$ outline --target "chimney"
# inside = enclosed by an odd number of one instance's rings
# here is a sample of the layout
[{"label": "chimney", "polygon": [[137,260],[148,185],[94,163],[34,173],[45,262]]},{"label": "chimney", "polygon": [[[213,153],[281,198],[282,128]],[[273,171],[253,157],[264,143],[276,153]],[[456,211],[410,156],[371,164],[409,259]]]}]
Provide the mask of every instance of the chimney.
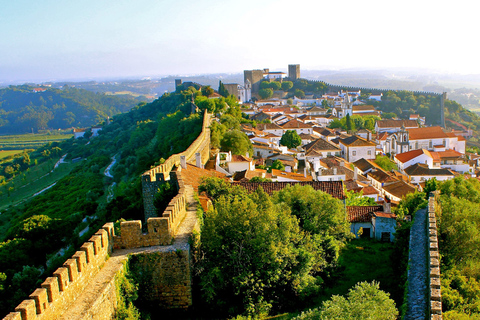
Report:
[{"label": "chimney", "polygon": [[391,213],[391,204],[389,199],[385,198],[383,206],[383,209],[385,213]]},{"label": "chimney", "polygon": [[304,171],[304,176],[306,179],[307,175],[307,169],[305,166]]},{"label": "chimney", "polygon": [[246,158],[251,158],[249,156],[249,152],[246,152]]},{"label": "chimney", "polygon": [[337,168],[333,168],[333,175],[337,175]]},{"label": "chimney", "polygon": [[187,169],[187,167],[186,156],[180,156],[180,162],[182,169]]},{"label": "chimney", "polygon": [[196,161],[196,166],[199,168],[203,168],[201,157],[201,154],[199,153],[195,153]]},{"label": "chimney", "polygon": [[345,167],[345,163],[342,159],[339,163],[340,168],[341,167]]}]

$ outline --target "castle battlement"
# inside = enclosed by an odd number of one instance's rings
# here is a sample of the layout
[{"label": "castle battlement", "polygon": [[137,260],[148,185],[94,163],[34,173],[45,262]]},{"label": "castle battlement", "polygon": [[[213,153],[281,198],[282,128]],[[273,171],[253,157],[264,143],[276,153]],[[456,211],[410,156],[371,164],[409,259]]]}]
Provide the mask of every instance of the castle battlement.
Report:
[{"label": "castle battlement", "polygon": [[53,276],[48,278],[41,284],[41,288],[36,289],[29,297],[30,299],[24,300],[16,307],[15,311],[7,315],[3,320],[30,320],[53,319],[57,318],[62,315],[84,289],[88,285],[89,279],[93,278],[101,269],[108,258],[112,251],[114,234],[113,223],[107,223],[99,230],[86,242],[81,247],[71,258],[66,260],[62,267],[58,268],[53,274]]}]

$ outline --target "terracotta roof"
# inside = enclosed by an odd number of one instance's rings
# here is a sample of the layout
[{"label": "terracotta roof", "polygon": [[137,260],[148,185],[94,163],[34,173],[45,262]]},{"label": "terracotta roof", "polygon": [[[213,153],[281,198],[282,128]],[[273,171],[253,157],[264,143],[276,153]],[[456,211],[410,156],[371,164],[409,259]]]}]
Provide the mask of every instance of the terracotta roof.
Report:
[{"label": "terracotta roof", "polygon": [[313,130],[321,135],[326,136],[324,137],[332,136],[336,136],[336,134],[331,130],[327,128],[314,127]]},{"label": "terracotta roof", "polygon": [[377,136],[377,140],[382,141],[387,139],[388,135],[388,133],[386,132],[381,132],[383,133],[378,133]]},{"label": "terracotta roof", "polygon": [[399,128],[403,126],[406,128],[415,127],[413,128],[418,128],[418,124],[416,120],[395,120],[389,119],[387,120],[377,120],[376,125],[380,128],[394,128],[398,127]]},{"label": "terracotta roof", "polygon": [[304,185],[309,185],[316,190],[320,190],[329,194],[338,199],[343,200],[345,199],[345,196],[343,187],[343,183],[340,181],[304,181],[300,182],[268,182],[250,183],[232,183],[233,185],[237,185],[247,189],[248,192],[254,192],[260,185],[264,191],[271,195],[276,191],[282,190],[284,188],[289,185],[293,185],[297,184]]},{"label": "terracotta roof", "polygon": [[[281,170],[272,169],[271,175],[272,177],[270,178],[274,179],[280,177],[281,177],[301,182],[308,182],[313,180],[312,176],[308,174],[306,178],[303,174],[290,172],[281,171]],[[279,160],[283,163],[285,161]]]},{"label": "terracotta roof", "polygon": [[407,183],[403,181],[400,181],[393,183],[383,187],[383,190],[399,198],[403,198],[406,194],[412,193],[416,191],[416,188]]},{"label": "terracotta roof", "polygon": [[431,152],[425,149],[415,149],[417,150],[413,150],[395,155],[395,158],[399,161],[403,163],[404,163],[413,159],[423,154],[424,154],[433,159]]},{"label": "terracotta roof", "polygon": [[375,217],[389,218],[396,219],[396,215],[392,213],[378,212],[374,212],[373,215],[377,216]]},{"label": "terracotta roof", "polygon": [[379,191],[372,186],[367,186],[362,189],[363,193],[363,195],[370,195],[379,194]]},{"label": "terracotta roof", "polygon": [[306,150],[306,154],[312,151],[338,151],[342,150],[339,147],[328,141],[323,139],[318,139],[316,140],[311,142],[303,146],[304,150]]},{"label": "terracotta roof", "polygon": [[293,119],[285,123],[281,126],[284,129],[303,128],[310,128],[313,126],[302,122],[297,119]]},{"label": "terracotta roof", "polygon": [[412,120],[413,119],[418,119],[419,117],[419,115],[417,114],[411,114],[409,118]]},{"label": "terracotta roof", "polygon": [[463,156],[463,154],[457,151],[450,149],[448,149],[444,151],[432,152],[431,153],[435,155],[433,156],[437,155],[439,159],[452,158],[462,158]]},{"label": "terracotta roof", "polygon": [[230,162],[250,162],[253,160],[242,155],[232,155],[232,161]]},{"label": "terracotta roof", "polygon": [[370,110],[374,111],[375,110],[374,106],[370,105],[355,105],[352,107],[353,111],[359,111]]},{"label": "terracotta roof", "polygon": [[377,145],[376,144],[372,142],[357,136],[351,136],[351,137],[340,139],[340,143],[347,146],[371,146],[375,147]]},{"label": "terracotta roof", "polygon": [[434,126],[436,127],[427,127],[408,129],[407,130],[409,134],[409,140],[420,140],[431,139],[448,138],[448,135],[444,132],[442,128],[438,126]]},{"label": "terracotta roof", "polygon": [[347,211],[349,222],[353,223],[358,222],[371,222],[372,218],[372,217],[371,213],[381,211],[383,211],[383,206],[347,206]]},{"label": "terracotta roof", "polygon": [[410,176],[452,176],[453,178],[454,174],[448,169],[440,168],[430,169],[427,165],[418,163],[417,163],[413,165],[412,165],[405,169],[405,172]]},{"label": "terracotta roof", "polygon": [[373,161],[368,160],[366,159],[362,158],[358,160],[354,162],[353,161],[353,165],[357,167],[363,172],[364,172],[370,169],[382,169]]},{"label": "terracotta roof", "polygon": [[382,170],[375,170],[377,171],[370,172],[366,175],[369,176],[370,176],[375,180],[381,183],[400,181]]},{"label": "terracotta roof", "polygon": [[269,129],[281,129],[283,128],[277,125],[278,124],[268,123],[261,123],[257,124],[257,129],[263,131]]},{"label": "terracotta roof", "polygon": [[181,176],[183,180],[186,185],[191,185],[195,191],[198,191],[198,185],[199,187],[201,177],[214,177],[221,178],[227,180],[226,175],[217,171],[213,170],[208,170],[199,168],[193,165],[187,164],[187,168],[180,171]]}]

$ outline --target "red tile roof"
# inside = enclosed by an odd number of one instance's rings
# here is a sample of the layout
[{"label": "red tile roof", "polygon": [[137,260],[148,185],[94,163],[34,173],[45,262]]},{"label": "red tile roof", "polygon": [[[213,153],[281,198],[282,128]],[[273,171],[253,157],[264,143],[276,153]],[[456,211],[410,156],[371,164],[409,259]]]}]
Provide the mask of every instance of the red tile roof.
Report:
[{"label": "red tile roof", "polygon": [[415,149],[417,150],[413,150],[395,155],[395,158],[401,162],[404,163],[413,159],[423,154],[426,154],[428,157],[433,158],[431,152],[425,149]]},{"label": "red tile roof", "polygon": [[448,135],[444,132],[442,128],[438,126],[434,126],[436,127],[427,127],[417,128],[407,129],[407,130],[409,134],[409,140],[416,140],[435,139],[448,138]]},{"label": "red tile roof", "polygon": [[372,217],[371,213],[381,211],[383,211],[383,206],[347,206],[347,211],[349,222],[353,223],[358,222],[371,222],[372,218]]},{"label": "red tile roof", "polygon": [[343,200],[345,199],[345,196],[342,181],[304,181],[300,182],[268,182],[250,183],[252,182],[244,183],[232,183],[233,185],[237,185],[247,189],[248,192],[254,192],[260,185],[264,191],[271,195],[276,191],[282,190],[284,188],[289,185],[293,185],[297,184],[304,185],[309,185],[316,190],[320,190],[329,194],[338,199]]},{"label": "red tile roof", "polygon": [[391,119],[387,120],[378,120],[376,123],[379,128],[398,128],[402,127],[402,125],[406,128],[418,128],[418,124],[416,120],[394,120]]},{"label": "red tile roof", "polygon": [[198,187],[200,183],[201,177],[215,177],[224,179],[228,180],[225,174],[219,172],[214,170],[208,170],[199,168],[193,165],[187,164],[187,168],[180,171],[181,176],[183,180],[186,185],[191,185],[195,191],[198,191]]}]

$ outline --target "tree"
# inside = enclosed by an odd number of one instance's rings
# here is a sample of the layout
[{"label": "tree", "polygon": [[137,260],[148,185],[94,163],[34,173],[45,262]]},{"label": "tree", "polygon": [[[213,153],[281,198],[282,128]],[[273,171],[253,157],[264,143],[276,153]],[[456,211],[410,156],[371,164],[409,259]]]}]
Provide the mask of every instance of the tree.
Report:
[{"label": "tree", "polygon": [[395,163],[392,161],[386,156],[384,156],[378,155],[375,160],[375,163],[379,166],[386,171],[389,171],[398,169],[396,163]]},{"label": "tree", "polygon": [[272,81],[270,84],[270,88],[275,91],[276,90],[280,90],[282,86],[282,84],[280,82],[276,81]]},{"label": "tree", "polygon": [[301,145],[302,141],[301,137],[300,137],[296,131],[297,130],[287,130],[282,136],[280,140],[280,144],[287,147],[287,148],[292,149],[297,147]]},{"label": "tree", "polygon": [[210,209],[206,215],[201,238],[201,249],[202,253],[200,281],[204,298],[215,307],[215,311],[223,310],[232,314],[244,313],[255,315],[265,316],[271,307],[291,300],[297,295],[316,286],[314,277],[310,274],[315,263],[315,257],[303,243],[311,239],[300,230],[296,219],[289,214],[289,210],[283,206],[274,204],[266,193],[260,189],[251,195],[221,196],[214,202],[214,209]]},{"label": "tree", "polygon": [[347,131],[349,131],[353,130],[355,126],[348,112],[345,118],[346,118],[346,119],[345,123]]},{"label": "tree", "polygon": [[363,191],[357,192],[353,191],[353,190],[349,191],[345,190],[346,198],[345,206],[370,206],[377,205],[377,204],[373,198],[365,196],[363,196]]},{"label": "tree", "polygon": [[293,86],[293,82],[289,81],[283,81],[281,85],[281,89],[284,91],[286,91],[290,90]]},{"label": "tree", "polygon": [[272,169],[284,171],[285,169],[285,167],[281,161],[277,159],[277,160],[274,161],[269,169],[269,171],[270,173]]},{"label": "tree", "polygon": [[253,152],[252,144],[250,140],[245,133],[238,130],[233,130],[225,133],[220,143],[222,151],[227,152],[231,151],[232,153],[238,155],[245,155],[248,151],[251,155]]},{"label": "tree", "polygon": [[395,302],[390,298],[389,294],[379,289],[379,282],[374,282],[370,283],[366,282],[361,282],[356,284],[354,288],[350,289],[346,297],[335,295],[329,300],[324,302],[321,308],[308,311],[293,319],[296,320],[309,320],[318,319],[325,320],[329,319],[344,320],[361,320],[365,319],[372,320],[392,320],[396,319],[399,313],[395,306]]},{"label": "tree", "polygon": [[219,86],[218,93],[224,97],[225,97],[225,98],[229,96],[229,94],[228,90],[227,90],[222,82],[223,81],[219,81]]},{"label": "tree", "polygon": [[208,85],[203,87],[202,87],[201,91],[203,96],[209,97],[214,94],[214,89],[212,88]]},{"label": "tree", "polygon": [[273,95],[273,90],[270,88],[263,88],[265,89],[260,89],[258,93],[261,98],[264,99],[268,99],[272,97]]},{"label": "tree", "polygon": [[305,96],[305,95],[304,91],[300,89],[296,89],[294,93],[294,97],[295,96],[298,98],[304,98]]}]

